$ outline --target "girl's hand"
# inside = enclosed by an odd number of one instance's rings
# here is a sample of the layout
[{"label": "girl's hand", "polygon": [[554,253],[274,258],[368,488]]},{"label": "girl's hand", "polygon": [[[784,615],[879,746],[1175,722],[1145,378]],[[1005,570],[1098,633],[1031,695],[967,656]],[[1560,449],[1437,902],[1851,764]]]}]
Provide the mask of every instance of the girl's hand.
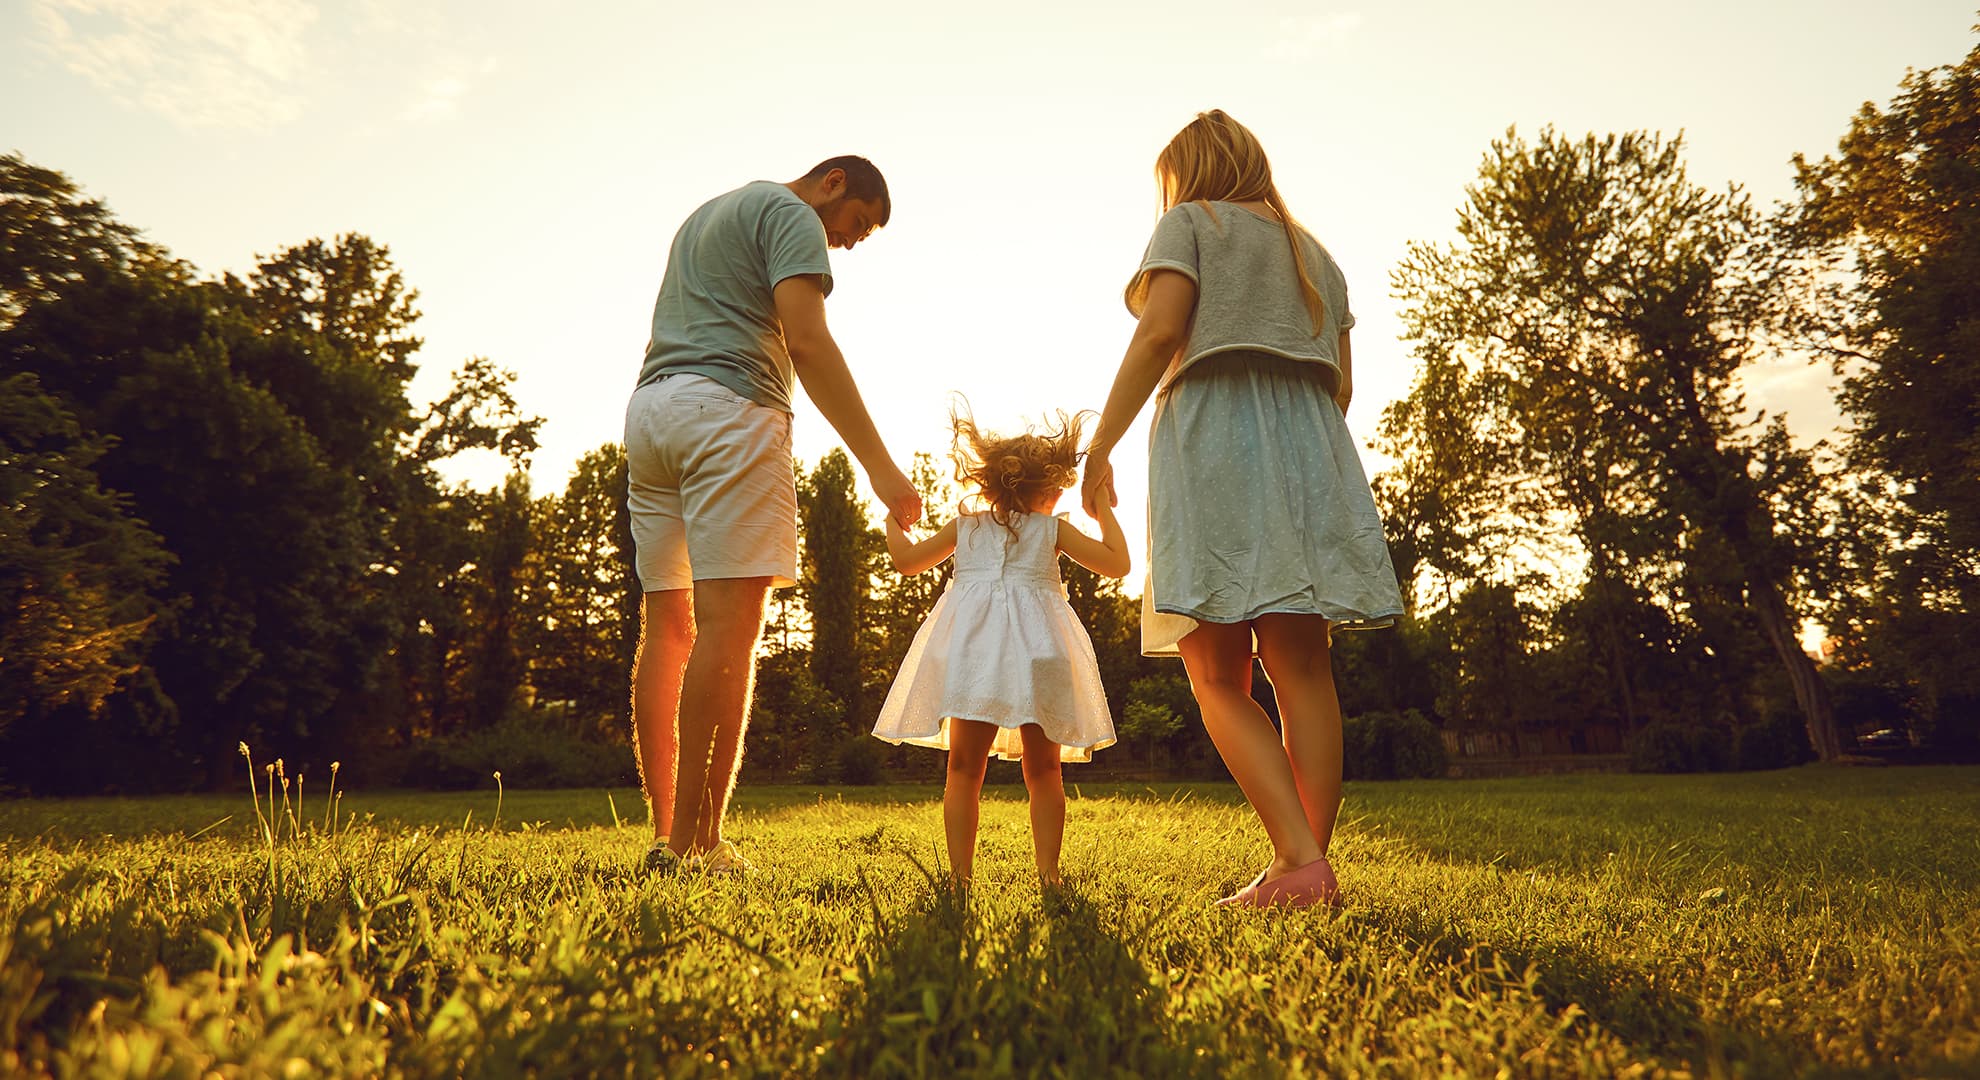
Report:
[{"label": "girl's hand", "polygon": [[1112,507],[1118,505],[1118,498],[1115,490],[1113,468],[1107,454],[1090,452],[1085,461],[1082,476],[1082,505],[1086,513],[1097,520],[1100,516],[1101,498],[1106,499],[1105,506]]}]

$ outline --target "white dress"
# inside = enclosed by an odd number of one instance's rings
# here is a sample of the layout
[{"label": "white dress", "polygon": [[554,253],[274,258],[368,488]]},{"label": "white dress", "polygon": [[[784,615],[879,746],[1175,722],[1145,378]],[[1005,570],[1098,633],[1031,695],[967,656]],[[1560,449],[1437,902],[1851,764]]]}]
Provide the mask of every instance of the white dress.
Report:
[{"label": "white dress", "polygon": [[1021,725],[1034,722],[1061,750],[1061,761],[1083,762],[1116,739],[1090,638],[1067,601],[1058,569],[1058,518],[1032,512],[1013,519],[1016,534],[984,512],[959,517],[953,579],[914,638],[879,715],[873,735],[890,742],[949,748],[949,720],[960,717],[1001,727],[991,752],[1009,761],[1022,757]]}]

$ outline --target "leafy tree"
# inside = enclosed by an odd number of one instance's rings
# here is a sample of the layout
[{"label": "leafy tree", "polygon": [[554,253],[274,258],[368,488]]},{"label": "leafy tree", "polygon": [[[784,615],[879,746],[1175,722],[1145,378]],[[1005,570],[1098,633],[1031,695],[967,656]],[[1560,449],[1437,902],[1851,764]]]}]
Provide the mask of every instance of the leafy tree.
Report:
[{"label": "leafy tree", "polygon": [[1145,745],[1148,749],[1148,762],[1151,769],[1157,767],[1157,756],[1163,744],[1179,732],[1183,726],[1183,718],[1169,709],[1153,702],[1136,700],[1129,702],[1124,711],[1117,733],[1122,742],[1132,746]]},{"label": "leafy tree", "polygon": [[626,580],[633,565],[632,539],[624,511],[627,468],[623,447],[607,443],[579,459],[563,494],[538,499],[533,515],[529,579],[529,613],[523,624],[531,682],[539,700],[572,702],[580,735],[621,737],[631,721],[627,683],[638,632],[637,604],[640,589]]},{"label": "leafy tree", "polygon": [[1846,495],[1853,527],[1845,533],[1861,583],[1845,595],[1832,620],[1848,665],[1880,665],[1919,690],[1920,721],[1946,743],[1980,739],[1980,618],[1973,615],[1980,598],[1980,295],[1973,286],[1980,277],[1980,47],[1958,63],[1908,73],[1889,106],[1863,105],[1833,155],[1812,162],[1796,155],[1798,199],[1777,221],[1785,254],[1803,271],[1791,316],[1811,346],[1832,358],[1843,379],[1840,401],[1856,425],[1847,448],[1858,486]]},{"label": "leafy tree", "polygon": [[862,658],[870,651],[868,622],[879,543],[867,521],[866,506],[856,493],[856,477],[847,454],[836,448],[821,459],[800,490],[803,544],[801,583],[811,613],[813,646],[810,653],[810,668],[817,685],[843,705],[848,725],[855,728],[870,721]]},{"label": "leafy tree", "polygon": [[[1755,335],[1776,302],[1774,283],[1752,255],[1758,222],[1739,192],[1712,193],[1689,183],[1681,163],[1681,141],[1640,134],[1571,140],[1549,130],[1530,145],[1513,134],[1494,142],[1459,214],[1457,244],[1414,246],[1394,277],[1411,333],[1442,401],[1465,406],[1447,438],[1481,445],[1450,456],[1483,463],[1475,505],[1491,507],[1494,484],[1516,486],[1498,505],[1540,543],[1560,534],[1564,516],[1578,545],[1615,556],[1598,574],[1622,575],[1632,561],[1714,562],[1737,585],[1757,627],[1786,674],[1814,745],[1826,760],[1841,752],[1827,689],[1799,642],[1798,602],[1815,537],[1781,531],[1782,502],[1802,493],[1805,456],[1747,419],[1734,376],[1766,347]],[[1430,424],[1409,425],[1433,443],[1439,438]]]},{"label": "leafy tree", "polygon": [[532,503],[527,473],[511,473],[501,489],[478,496],[479,512],[472,531],[478,542],[468,617],[475,630],[468,673],[468,694],[471,723],[478,728],[499,724],[517,698],[525,678],[521,646],[525,564],[532,546]]},{"label": "leafy tree", "polygon": [[[882,694],[905,655],[914,636],[953,577],[953,560],[946,560],[933,570],[910,576],[897,573],[888,559],[875,557],[877,587],[869,621],[877,633],[875,648],[868,660],[871,673],[866,682],[879,685]],[[941,511],[956,504],[957,493],[928,452],[915,452],[908,475],[931,512],[925,523],[932,527],[944,524],[948,516]]]},{"label": "leafy tree", "polygon": [[[498,653],[473,653],[462,569],[488,563],[476,501],[440,482],[434,464],[465,449],[493,448],[518,461],[533,447],[536,424],[516,409],[509,375],[478,359],[465,366],[448,397],[422,413],[406,399],[416,310],[385,248],[357,235],[282,251],[245,277],[203,282],[79,193],[63,176],[7,157],[0,165],[0,378],[19,398],[21,439],[0,483],[36,492],[30,514],[16,518],[29,542],[15,553],[37,599],[65,581],[65,620],[89,642],[72,651],[87,686],[50,710],[10,694],[6,708],[40,708],[39,718],[8,732],[9,752],[37,750],[47,790],[183,784],[188,776],[231,776],[237,741],[274,738],[290,752],[361,746],[433,702],[458,693],[464,672],[487,669]],[[131,650],[111,665],[132,673],[92,712],[109,641]],[[70,572],[66,545],[95,545],[89,572]],[[143,558],[144,534],[170,554],[169,566]]]},{"label": "leafy tree", "polygon": [[14,720],[74,707],[93,717],[113,690],[138,672],[143,635],[157,615],[147,591],[158,582],[168,559],[156,536],[128,514],[128,499],[101,487],[91,467],[106,449],[103,439],[88,437],[58,401],[42,392],[36,376],[23,373],[0,379],[0,555],[0,738]]},{"label": "leafy tree", "polygon": [[1140,604],[1139,599],[1125,596],[1119,580],[1101,577],[1061,555],[1060,566],[1069,605],[1087,631],[1094,648],[1110,711],[1116,717],[1122,716],[1129,697],[1130,684],[1143,673],[1143,659],[1140,655]]},{"label": "leafy tree", "polygon": [[84,199],[79,189],[63,173],[30,164],[16,154],[0,155],[0,331],[8,328],[30,306],[57,298],[71,288],[88,281],[146,270],[183,276],[183,268],[170,261],[162,249],[144,240],[138,230],[118,222],[101,200]]},{"label": "leafy tree", "polygon": [[808,766],[815,778],[834,766],[840,747],[849,736],[843,704],[819,685],[810,672],[810,650],[801,648],[771,652],[759,661],[751,705],[748,737],[750,750],[743,763],[750,778],[787,780]]},{"label": "leafy tree", "polygon": [[94,466],[104,486],[130,494],[133,512],[160,536],[176,560],[153,599],[161,613],[147,658],[167,707],[142,719],[167,742],[160,748],[217,775],[234,760],[235,743],[268,734],[304,738],[346,686],[363,684],[370,661],[339,609],[361,582],[371,561],[356,483],[325,461],[321,445],[268,387],[251,380],[249,372],[311,363],[310,343],[295,335],[266,336],[229,306],[224,291],[150,275],[78,285],[56,301],[32,306],[0,340],[0,369],[33,373],[87,431],[115,437]]}]

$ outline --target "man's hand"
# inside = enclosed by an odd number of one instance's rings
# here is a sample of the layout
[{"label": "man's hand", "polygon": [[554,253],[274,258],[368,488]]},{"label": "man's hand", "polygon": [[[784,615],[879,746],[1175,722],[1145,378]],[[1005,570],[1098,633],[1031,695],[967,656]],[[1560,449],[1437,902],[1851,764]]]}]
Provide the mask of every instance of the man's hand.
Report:
[{"label": "man's hand", "polygon": [[1118,506],[1118,497],[1115,490],[1113,468],[1107,454],[1089,453],[1085,461],[1082,476],[1082,504],[1086,513],[1097,520],[1100,516],[1101,499],[1105,498],[1105,506],[1110,507]]},{"label": "man's hand", "polygon": [[904,529],[911,527],[921,519],[923,512],[923,502],[920,494],[906,475],[889,461],[884,467],[869,473],[869,481],[879,499],[887,509],[889,517]]}]

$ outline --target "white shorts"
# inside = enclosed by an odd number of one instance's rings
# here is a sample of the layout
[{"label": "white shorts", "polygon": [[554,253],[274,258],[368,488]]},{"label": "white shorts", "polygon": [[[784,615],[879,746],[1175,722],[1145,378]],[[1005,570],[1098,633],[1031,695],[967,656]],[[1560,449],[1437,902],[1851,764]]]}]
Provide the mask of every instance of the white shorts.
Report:
[{"label": "white shorts", "polygon": [[629,471],[628,500],[639,577],[645,592],[686,589],[699,579],[770,577],[773,589],[794,585],[797,571],[797,503],[791,451],[791,414],[752,402],[708,377],[683,372],[637,389],[629,401],[624,432]]}]

